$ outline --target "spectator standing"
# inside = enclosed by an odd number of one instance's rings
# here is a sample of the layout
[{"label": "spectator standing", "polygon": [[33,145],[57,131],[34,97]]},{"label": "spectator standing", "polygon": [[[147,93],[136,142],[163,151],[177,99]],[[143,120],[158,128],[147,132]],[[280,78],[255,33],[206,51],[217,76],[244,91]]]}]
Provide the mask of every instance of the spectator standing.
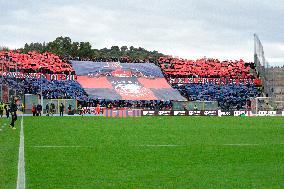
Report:
[{"label": "spectator standing", "polygon": [[194,111],[197,111],[198,109],[197,105],[195,103],[194,107]]},{"label": "spectator standing", "polygon": [[33,116],[36,116],[36,107],[34,103],[33,102],[32,108],[32,112]]},{"label": "spectator standing", "polygon": [[110,101],[107,108],[110,109],[114,108],[113,107]]},{"label": "spectator standing", "polygon": [[97,104],[96,111],[97,114],[100,114],[100,106],[101,105]]},{"label": "spectator standing", "polygon": [[50,112],[52,116],[53,116],[53,115],[55,112],[55,104],[53,103],[51,103],[50,108]]},{"label": "spectator standing", "polygon": [[83,113],[82,106],[80,104],[78,107],[78,111],[79,115],[82,115],[83,117]]},{"label": "spectator standing", "polygon": [[185,104],[183,104],[183,110],[186,111],[187,111],[187,105]]},{"label": "spectator standing", "polygon": [[72,111],[72,105],[69,104],[68,109],[68,115],[72,115],[73,114]]},{"label": "spectator standing", "polygon": [[9,118],[9,108],[8,104],[5,104],[4,107],[6,113],[6,117]]},{"label": "spectator standing", "polygon": [[22,104],[22,108],[21,106],[23,114],[25,113],[25,106],[23,102]]},{"label": "spectator standing", "polygon": [[63,116],[65,106],[64,108],[64,106],[62,102],[59,107],[60,111],[60,116]]},{"label": "spectator standing", "polygon": [[38,104],[37,107],[37,115],[40,116],[41,116],[42,109],[42,105],[40,104]]},{"label": "spectator standing", "polygon": [[1,119],[3,117],[4,107],[4,105],[1,101],[0,106],[0,113]]},{"label": "spectator standing", "polygon": [[9,127],[13,129],[16,129],[14,126],[15,121],[16,123],[17,117],[17,108],[18,110],[17,105],[17,101],[18,101],[15,97],[15,99],[11,104],[11,112],[12,120]]},{"label": "spectator standing", "polygon": [[46,107],[46,116],[49,116],[49,104],[47,102]]}]

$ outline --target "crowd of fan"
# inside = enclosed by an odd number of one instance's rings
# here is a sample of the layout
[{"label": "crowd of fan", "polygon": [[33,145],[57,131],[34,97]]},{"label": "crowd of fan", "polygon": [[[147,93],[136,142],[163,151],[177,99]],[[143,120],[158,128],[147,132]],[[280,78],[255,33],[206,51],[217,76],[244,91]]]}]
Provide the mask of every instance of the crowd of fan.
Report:
[{"label": "crowd of fan", "polygon": [[76,99],[80,101],[88,101],[88,97],[77,81],[66,81],[52,80],[52,81],[44,79],[20,79],[10,78],[6,78],[5,77],[4,82],[8,84],[10,88],[15,89],[16,89],[18,93],[27,94],[42,94],[44,99]]},{"label": "crowd of fan", "polygon": [[70,64],[61,60],[59,57],[51,53],[47,52],[42,54],[34,51],[29,52],[26,54],[20,53],[20,51],[0,51],[0,68],[2,71],[11,72],[17,72],[32,73],[36,73],[61,74],[74,74],[74,70]]},{"label": "crowd of fan", "polygon": [[[164,74],[167,79],[172,78],[218,78],[241,79],[254,79],[258,77],[256,69],[254,63],[247,63],[242,60],[236,61],[220,61],[217,59],[209,59],[205,58],[197,60],[189,60],[170,57],[160,57],[158,62]],[[219,105],[223,109],[242,109],[246,107],[247,103],[251,97],[256,97],[261,95],[261,89],[254,85],[236,84],[219,85],[213,84],[176,84],[172,86],[178,90],[185,97],[190,101],[217,101]]]},{"label": "crowd of fan", "polygon": [[45,79],[21,79],[9,78],[5,77],[3,82],[8,84],[11,89],[16,89],[18,94],[31,94],[40,95],[42,94],[44,99],[76,99],[85,107],[91,107],[100,104],[101,107],[116,108],[130,107],[133,108],[155,109],[160,108],[158,109],[170,110],[172,106],[171,101],[162,101],[158,100],[148,101],[140,100],[142,101],[120,100],[105,100],[93,99],[89,98],[85,92],[77,81],[60,81],[54,80],[50,81]]},{"label": "crowd of fan", "polygon": [[[108,107],[115,108],[122,107],[145,108],[155,109],[157,108],[166,110],[171,109],[172,105],[170,101],[142,101],[112,100],[104,100],[90,99],[77,81],[51,81],[44,79],[18,79],[5,77],[4,81],[8,84],[10,88],[16,89],[19,93],[28,94],[42,94],[45,99],[58,99],[67,98],[76,99],[84,104],[85,103],[99,104],[103,107]],[[162,57],[157,61],[167,79],[171,77],[220,78],[245,79],[252,79],[257,78],[255,72],[255,65],[252,63],[246,63],[242,60],[236,61],[221,61],[214,59],[187,60],[169,57]],[[219,105],[222,109],[227,109],[234,108],[239,109],[243,108],[251,97],[261,96],[261,92],[255,85],[230,84],[222,86],[211,84],[191,84],[179,85],[172,85],[177,90],[190,101],[218,101]],[[36,52],[30,52],[26,54],[22,54],[18,51],[8,51],[10,52],[0,51],[0,70],[12,72],[19,71],[29,73],[42,73],[75,74],[74,70],[70,64],[62,60],[57,56],[51,53],[45,53],[41,54]],[[153,60],[140,60],[134,61],[127,57],[121,57],[120,59],[114,58],[107,59],[103,58],[91,60],[97,62],[115,62],[119,61],[125,63],[130,62],[145,63],[153,62]]]},{"label": "crowd of fan", "polygon": [[246,63],[242,60],[236,61],[220,61],[217,59],[205,59],[207,58],[196,60],[197,61],[191,60],[181,59],[169,57],[160,57],[158,61],[160,66],[164,73],[166,77],[188,77],[193,78],[191,77],[198,78],[221,78],[242,79],[255,78],[255,67],[254,63]]},{"label": "crowd of fan", "polygon": [[222,86],[213,84],[188,84],[184,85],[176,85],[173,87],[180,91],[181,94],[186,97],[191,101],[218,101],[219,106],[223,109],[242,109],[246,107],[246,103],[250,100],[250,98],[256,97],[261,95],[261,89],[257,87],[254,85],[234,84],[230,84]]}]

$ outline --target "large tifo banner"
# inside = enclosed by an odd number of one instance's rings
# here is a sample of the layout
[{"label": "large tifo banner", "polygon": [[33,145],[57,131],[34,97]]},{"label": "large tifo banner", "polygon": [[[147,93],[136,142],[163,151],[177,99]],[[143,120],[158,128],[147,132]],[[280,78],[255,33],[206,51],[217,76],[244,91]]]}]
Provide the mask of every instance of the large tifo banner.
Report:
[{"label": "large tifo banner", "polygon": [[74,68],[77,75],[77,80],[87,93],[91,97],[97,99],[122,100],[187,100],[181,96],[179,92],[171,87],[167,82],[162,73],[159,67],[153,64],[149,63],[139,64],[133,63],[118,64],[120,63],[103,63],[84,61],[79,62],[74,60],[72,63]]},{"label": "large tifo banner", "polygon": [[6,77],[10,77],[20,79],[37,79],[44,78],[48,80],[76,80],[76,75],[57,74],[50,74],[36,73],[32,73],[14,72],[0,72],[0,76]]},{"label": "large tifo banner", "polygon": [[155,78],[158,77],[162,78],[164,77],[162,72],[159,67],[158,68],[155,64],[149,63],[129,63],[107,62],[103,62],[81,61],[71,61],[71,63],[77,75],[94,76],[107,75],[121,77],[142,76],[147,77],[151,77]]}]

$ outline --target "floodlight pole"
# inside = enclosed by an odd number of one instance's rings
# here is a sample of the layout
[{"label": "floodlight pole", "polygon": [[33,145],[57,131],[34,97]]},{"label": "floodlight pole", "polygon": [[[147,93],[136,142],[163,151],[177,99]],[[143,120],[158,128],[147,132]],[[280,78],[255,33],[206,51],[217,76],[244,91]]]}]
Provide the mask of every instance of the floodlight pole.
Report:
[{"label": "floodlight pole", "polygon": [[43,98],[42,85],[42,80],[41,82],[41,105],[43,108]]},{"label": "floodlight pole", "polygon": [[[43,97],[42,84],[43,86],[42,79],[42,74],[40,72],[40,78],[41,82],[40,80],[41,84],[41,104],[43,110]],[[41,68],[41,67],[40,66],[40,68]]]},{"label": "floodlight pole", "polygon": [[0,58],[1,62],[1,66],[2,64],[1,70],[2,74],[1,79],[2,77],[1,82],[1,102],[3,102],[3,84],[4,80],[3,75],[3,71],[4,65],[3,67],[4,63],[4,61],[3,63],[1,59]]},{"label": "floodlight pole", "polygon": [[[16,77],[16,82],[18,88],[18,68],[17,70],[18,66],[17,68],[18,64],[16,61],[16,75],[15,73]],[[14,97],[18,96],[17,95],[17,89],[15,89],[15,93]]]},{"label": "floodlight pole", "polygon": [[3,102],[3,81],[4,83],[3,73],[4,63],[2,62],[1,61],[2,66],[1,70],[2,74],[1,78],[2,76],[1,83],[1,102]]}]

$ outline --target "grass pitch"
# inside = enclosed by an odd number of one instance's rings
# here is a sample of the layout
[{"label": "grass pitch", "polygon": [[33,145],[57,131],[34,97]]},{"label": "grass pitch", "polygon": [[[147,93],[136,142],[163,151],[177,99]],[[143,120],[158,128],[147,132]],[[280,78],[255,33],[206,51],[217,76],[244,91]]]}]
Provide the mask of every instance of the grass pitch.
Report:
[{"label": "grass pitch", "polygon": [[[8,128],[9,123],[10,125],[10,120],[2,118],[0,118],[0,187],[1,189],[12,188],[16,188],[17,170],[18,157],[19,139],[19,130],[13,130]],[[17,127],[20,124],[18,123]]]},{"label": "grass pitch", "polygon": [[[152,117],[117,119],[109,119],[97,117],[24,117],[26,177],[26,185],[28,189],[45,188],[49,189],[60,188],[183,188],[284,188],[284,118],[280,117],[186,117]],[[15,188],[17,173],[17,160],[19,140],[19,129],[14,132],[7,128],[0,132],[0,177],[0,188]]]}]

